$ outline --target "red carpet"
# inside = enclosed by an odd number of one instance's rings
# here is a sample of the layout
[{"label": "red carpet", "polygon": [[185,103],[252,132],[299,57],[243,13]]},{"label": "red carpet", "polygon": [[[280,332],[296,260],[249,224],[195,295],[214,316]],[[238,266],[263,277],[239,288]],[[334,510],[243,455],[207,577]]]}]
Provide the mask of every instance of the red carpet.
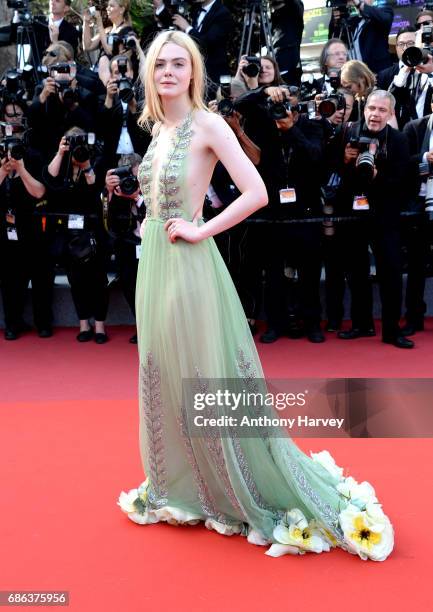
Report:
[{"label": "red carpet", "polygon": [[[16,342],[0,341],[1,402],[0,455],[1,464],[0,531],[0,590],[69,590],[71,611],[141,612],[147,610],[257,610],[325,611],[432,610],[431,578],[433,534],[428,520],[433,502],[432,471],[433,441],[425,439],[407,440],[297,440],[306,451],[327,448],[354,478],[370,480],[396,529],[396,549],[385,563],[365,562],[342,551],[272,559],[263,554],[266,548],[249,545],[244,537],[223,537],[202,527],[175,527],[164,524],[143,527],[131,523],[115,504],[120,490],[132,488],[143,480],[137,440],[137,373],[136,348],[126,342],[133,330],[120,328],[110,330],[111,342],[103,346],[76,343],[74,330],[59,330],[52,339],[41,340],[29,333]],[[268,376],[391,376],[432,377],[433,329],[431,321],[425,333],[416,335],[417,349],[408,352],[381,344],[377,337],[347,343],[333,338],[321,345],[283,339],[271,346],[258,345]]]}]

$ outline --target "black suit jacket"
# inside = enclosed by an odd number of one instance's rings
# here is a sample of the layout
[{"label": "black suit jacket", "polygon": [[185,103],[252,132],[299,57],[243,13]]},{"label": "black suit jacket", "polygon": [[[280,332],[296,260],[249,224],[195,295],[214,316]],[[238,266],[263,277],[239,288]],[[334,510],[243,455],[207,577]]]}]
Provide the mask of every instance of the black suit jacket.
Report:
[{"label": "black suit jacket", "polygon": [[286,82],[293,84],[297,83],[299,76],[297,72],[298,65],[300,61],[300,48],[304,26],[303,16],[304,14],[304,6],[302,0],[286,0],[283,2],[278,2],[274,4],[278,5],[273,9],[271,1],[271,15],[273,42],[280,71],[287,74]]},{"label": "black suit jacket", "polygon": [[[396,100],[396,107],[395,112],[399,128],[402,129],[408,122],[417,118],[416,109],[416,102],[411,96],[410,89],[406,87],[396,87],[393,83],[393,77],[399,73],[399,64],[395,63],[390,67],[380,72],[377,77],[377,83],[379,88],[389,90],[394,96]],[[433,88],[428,84],[425,98],[423,112],[424,116],[430,114],[433,95]]]},{"label": "black suit jacket", "polygon": [[[392,65],[392,58],[388,49],[388,37],[390,33],[394,15],[393,8],[388,5],[376,7],[365,4],[361,16],[349,17],[348,24],[350,30],[353,35],[362,16],[367,21],[360,34],[359,43],[362,59],[375,74]],[[348,44],[347,35],[345,30],[341,28],[341,24],[330,19],[329,38],[333,36],[342,38],[346,44]]]},{"label": "black suit jacket", "polygon": [[[194,28],[189,31],[189,35],[198,43],[204,57],[208,78],[215,83],[219,85],[219,79],[221,75],[230,73],[227,52],[227,46],[234,27],[234,23],[230,11],[223,5],[222,0],[216,0],[203,19],[201,26],[200,31]],[[166,8],[156,17],[164,27],[169,27],[172,23],[172,18],[170,13]],[[199,12],[200,7],[196,5],[192,7],[191,16],[192,23]]]},{"label": "black suit jacket", "polygon": [[410,164],[410,188],[412,209],[416,204],[421,184],[421,178],[418,165],[422,162],[422,147],[430,115],[411,121],[404,126],[403,132],[406,136],[409,142]]}]

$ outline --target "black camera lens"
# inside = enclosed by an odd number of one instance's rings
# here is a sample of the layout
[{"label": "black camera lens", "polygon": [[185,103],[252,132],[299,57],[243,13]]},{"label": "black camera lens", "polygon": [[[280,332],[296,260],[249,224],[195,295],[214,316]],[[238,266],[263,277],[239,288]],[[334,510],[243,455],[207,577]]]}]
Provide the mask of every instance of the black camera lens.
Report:
[{"label": "black camera lens", "polygon": [[427,63],[428,59],[428,51],[425,49],[421,49],[415,46],[413,46],[406,49],[402,55],[402,61],[407,67],[414,68],[421,64]]},{"label": "black camera lens", "polygon": [[260,71],[260,67],[257,64],[253,63],[249,63],[249,64],[245,66],[242,70],[244,74],[245,74],[249,77],[257,77]]},{"label": "black camera lens", "polygon": [[133,86],[131,80],[127,78],[121,78],[118,85],[119,97],[123,102],[128,103],[132,99],[134,95]]},{"label": "black camera lens", "polygon": [[280,102],[273,102],[270,98],[267,103],[267,110],[269,115],[271,119],[275,120],[279,120],[283,119],[287,117],[287,110],[297,110],[293,109],[288,101]]},{"label": "black camera lens", "polygon": [[234,105],[232,100],[228,99],[223,99],[218,102],[218,107],[217,105],[218,111],[219,113],[224,116],[230,116],[233,114],[234,110]]}]

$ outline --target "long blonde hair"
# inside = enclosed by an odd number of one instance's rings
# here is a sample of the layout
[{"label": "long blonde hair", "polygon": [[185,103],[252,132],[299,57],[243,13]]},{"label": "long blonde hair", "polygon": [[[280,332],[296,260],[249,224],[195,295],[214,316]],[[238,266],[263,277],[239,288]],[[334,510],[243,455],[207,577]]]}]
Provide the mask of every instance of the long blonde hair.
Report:
[{"label": "long blonde hair", "polygon": [[342,67],[340,76],[341,80],[356,84],[364,90],[359,95],[366,97],[371,93],[376,83],[376,78],[374,74],[365,63],[358,60],[349,60]]},{"label": "long blonde hair", "polygon": [[196,44],[191,37],[184,33],[179,31],[165,31],[157,35],[146,51],[145,60],[141,65],[140,70],[140,77],[144,88],[145,100],[145,104],[141,115],[138,121],[139,125],[146,128],[150,131],[151,122],[164,121],[165,117],[160,96],[157,91],[154,79],[155,66],[161,50],[164,45],[168,43],[176,44],[186,50],[189,54],[191,60],[192,70],[192,77],[189,90],[189,94],[192,104],[193,109],[201,109],[208,110],[203,100],[205,87],[206,75],[203,59],[201,54]]}]

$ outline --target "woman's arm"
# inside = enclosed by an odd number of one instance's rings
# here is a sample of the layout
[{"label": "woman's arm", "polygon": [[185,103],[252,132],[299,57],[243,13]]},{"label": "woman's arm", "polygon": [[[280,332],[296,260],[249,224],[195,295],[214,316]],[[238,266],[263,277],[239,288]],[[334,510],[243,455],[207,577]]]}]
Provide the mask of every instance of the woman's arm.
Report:
[{"label": "woman's arm", "polygon": [[52,160],[48,166],[48,173],[53,177],[57,177],[59,174],[61,166],[63,159],[64,153],[69,150],[69,145],[68,145],[65,137],[62,137],[61,142],[60,140],[59,148],[55,156]]},{"label": "woman's arm", "polygon": [[16,160],[12,158],[8,161],[10,161],[10,165],[11,169],[15,170],[18,175],[21,179],[28,193],[35,198],[41,199],[45,193],[45,186],[39,181],[32,176],[25,167],[23,160]]},{"label": "woman's arm", "polygon": [[[182,223],[177,219],[170,219],[165,225],[171,241],[179,237],[191,242],[197,242],[203,239],[213,236],[226,230],[237,224],[268,203],[268,195],[263,181],[253,164],[243,151],[236,137],[231,129],[221,117],[210,113],[203,123],[208,145],[225,167],[233,181],[242,194],[217,216],[200,227],[194,227],[186,222]],[[169,229],[172,224],[176,222],[175,229]]]}]

